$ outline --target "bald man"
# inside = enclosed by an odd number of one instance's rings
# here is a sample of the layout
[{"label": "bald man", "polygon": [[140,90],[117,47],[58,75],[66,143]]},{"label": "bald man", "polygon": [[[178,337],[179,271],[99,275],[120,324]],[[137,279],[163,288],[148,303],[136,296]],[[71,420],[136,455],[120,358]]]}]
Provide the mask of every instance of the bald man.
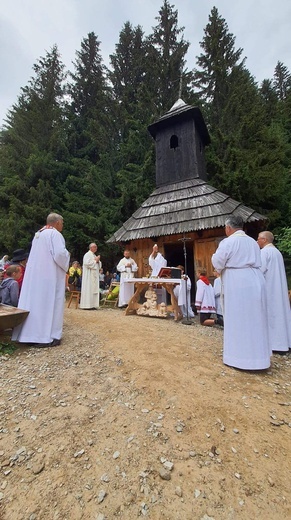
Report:
[{"label": "bald man", "polygon": [[91,310],[99,308],[99,295],[100,291],[99,284],[99,272],[102,265],[100,259],[100,255],[96,255],[98,247],[96,243],[91,243],[89,246],[89,251],[85,254],[83,258],[82,275],[81,294],[80,303],[80,308],[83,309]]},{"label": "bald man", "polygon": [[270,346],[272,350],[281,354],[287,353],[291,347],[291,313],[288,295],[288,288],[284,263],[282,255],[278,249],[273,245],[274,235],[269,231],[264,231],[259,234],[257,241],[261,250],[261,256],[262,264],[261,269],[266,280],[267,298],[267,305],[268,327]]}]

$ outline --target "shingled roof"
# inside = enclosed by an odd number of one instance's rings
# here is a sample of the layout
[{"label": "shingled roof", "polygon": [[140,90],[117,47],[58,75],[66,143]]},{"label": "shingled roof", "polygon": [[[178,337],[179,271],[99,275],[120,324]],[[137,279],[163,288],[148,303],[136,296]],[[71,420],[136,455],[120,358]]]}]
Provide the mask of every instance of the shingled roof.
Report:
[{"label": "shingled roof", "polygon": [[192,179],[165,185],[156,189],[141,206],[108,241],[109,243],[116,242],[122,242],[139,239],[185,233],[213,228],[224,227],[226,218],[231,215],[240,215],[245,222],[265,221],[266,217],[226,195],[199,178]]}]

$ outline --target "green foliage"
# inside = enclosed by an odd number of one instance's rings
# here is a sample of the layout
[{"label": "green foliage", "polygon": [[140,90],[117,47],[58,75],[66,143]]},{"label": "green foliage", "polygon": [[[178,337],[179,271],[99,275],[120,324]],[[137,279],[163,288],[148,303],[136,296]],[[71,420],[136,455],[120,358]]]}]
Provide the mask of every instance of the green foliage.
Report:
[{"label": "green foliage", "polygon": [[[201,107],[211,135],[211,144],[207,150],[207,168],[211,184],[232,197],[268,216],[270,228],[279,232],[283,228],[291,229],[290,183],[291,177],[291,96],[290,73],[283,63],[278,61],[273,78],[264,80],[259,88],[245,66],[241,48],[235,49],[235,38],[215,6],[211,11],[201,44],[201,53],[197,59],[197,69],[186,70],[186,56],[189,46],[183,35],[184,28],[178,26],[178,12],[168,0],[163,0],[150,35],[146,35],[140,25],[134,28],[128,20],[122,27],[114,52],[110,57],[110,70],[104,66],[98,37],[92,31],[82,40],[71,71],[65,72],[56,45],[33,65],[33,75],[8,114],[5,125],[0,133],[0,250],[10,253],[18,247],[28,248],[36,230],[41,228],[49,211],[57,211],[65,217],[64,235],[72,257],[81,260],[90,242],[97,241],[106,269],[113,266],[119,247],[106,244],[106,240],[135,212],[155,188],[155,145],[146,128],[172,107],[179,97],[189,104],[196,104]],[[282,248],[288,238],[282,230]]]},{"label": "green foliage", "polygon": [[282,229],[280,233],[277,237],[277,245],[281,252],[287,254],[291,256],[291,227],[286,227]]},{"label": "green foliage", "polygon": [[17,350],[17,346],[15,344],[8,342],[4,342],[0,341],[0,355],[11,355]]}]

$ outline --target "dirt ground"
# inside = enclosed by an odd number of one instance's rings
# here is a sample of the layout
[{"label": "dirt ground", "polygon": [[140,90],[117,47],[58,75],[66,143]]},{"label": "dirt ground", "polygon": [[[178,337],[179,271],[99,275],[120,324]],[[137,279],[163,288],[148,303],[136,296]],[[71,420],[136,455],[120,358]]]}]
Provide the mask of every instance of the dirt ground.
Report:
[{"label": "dirt ground", "polygon": [[64,336],[61,346],[49,349],[20,348],[11,356],[1,356],[0,425],[0,518],[4,520],[109,520],[117,518],[128,520],[144,517],[154,520],[218,520],[231,519],[282,520],[291,518],[290,495],[290,412],[291,398],[290,394],[291,356],[273,355],[271,369],[265,372],[244,372],[224,366],[222,362],[223,329],[203,327],[196,322],[191,326],[173,321],[139,316],[125,316],[123,310],[109,308],[93,311],[65,309]]}]

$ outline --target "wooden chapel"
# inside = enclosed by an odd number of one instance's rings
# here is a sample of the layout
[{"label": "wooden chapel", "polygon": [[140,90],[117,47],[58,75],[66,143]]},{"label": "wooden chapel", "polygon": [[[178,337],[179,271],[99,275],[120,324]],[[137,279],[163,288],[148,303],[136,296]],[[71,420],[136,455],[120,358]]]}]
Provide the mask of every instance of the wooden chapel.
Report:
[{"label": "wooden chapel", "polygon": [[149,197],[108,241],[110,243],[118,243],[129,248],[139,268],[137,276],[142,277],[149,273],[148,259],[154,243],[158,244],[159,250],[167,260],[168,266],[184,265],[186,256],[186,272],[194,283],[197,266],[205,266],[211,279],[213,270],[211,258],[224,234],[224,226],[226,218],[231,215],[239,215],[243,218],[247,232],[254,237],[262,229],[266,218],[253,210],[219,191],[207,183],[207,176],[204,149],[210,142],[209,134],[201,112],[198,107],[187,105],[180,98],[168,112],[147,128],[156,143],[156,188]]}]

